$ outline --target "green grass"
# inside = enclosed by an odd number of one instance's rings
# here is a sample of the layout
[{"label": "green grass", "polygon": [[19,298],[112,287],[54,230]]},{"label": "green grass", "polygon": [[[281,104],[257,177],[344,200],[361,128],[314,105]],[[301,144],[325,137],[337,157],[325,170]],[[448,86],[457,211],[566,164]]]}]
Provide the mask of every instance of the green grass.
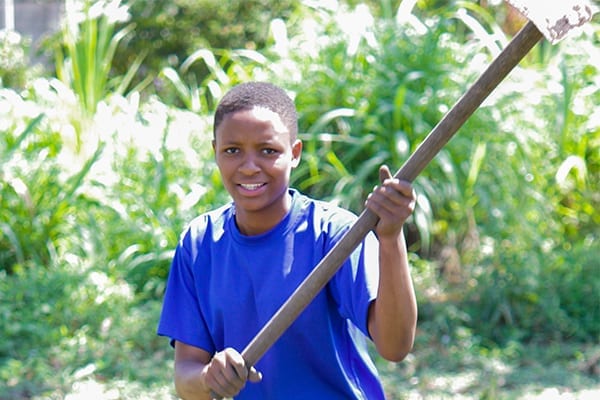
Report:
[{"label": "green grass", "polygon": [[[514,343],[504,348],[488,348],[476,345],[468,337],[457,343],[450,342],[446,337],[439,337],[426,333],[426,324],[421,328],[413,351],[402,363],[391,363],[374,356],[389,399],[500,399],[547,398],[535,396],[560,394],[565,399],[593,399],[582,395],[594,391],[600,394],[600,345],[582,345],[564,342],[523,345]],[[130,349],[120,356],[133,338],[122,326],[113,333],[123,335],[113,343],[95,343],[99,350],[95,359],[80,363],[74,358],[70,367],[47,374],[46,388],[31,397],[38,400],[51,399],[173,399],[172,376],[172,350],[165,339],[152,340],[152,347],[141,350]],[[160,308],[160,301],[151,301],[142,306],[132,304],[125,312],[129,315],[126,324],[137,325],[144,338],[151,338]],[[29,397],[6,389],[0,389],[0,399],[24,399]],[[114,363],[108,370],[98,366],[108,362]]]},{"label": "green grass", "polygon": [[[376,364],[381,375],[389,399],[522,399],[541,394],[563,394],[565,399],[577,398],[567,396],[594,390],[600,393],[600,345],[584,345],[562,342],[523,345],[515,342],[504,348],[488,348],[476,345],[467,337],[455,343],[446,338],[427,334],[425,323],[420,329],[413,352],[401,363],[392,363],[375,356]],[[123,307],[122,312],[129,316],[120,323],[116,321],[110,332],[111,339],[97,340],[92,332],[86,333],[89,348],[94,349],[92,358],[70,357],[70,365],[57,369],[48,364],[45,382],[38,382],[37,387],[27,386],[25,376],[7,377],[5,385],[0,390],[0,399],[99,399],[174,399],[172,384],[172,350],[164,338],[153,338],[155,325],[160,309],[160,302],[155,300],[141,305],[132,304]],[[53,353],[57,356],[57,351],[69,352],[72,347],[56,344]],[[152,345],[141,348],[131,344],[142,338]],[[11,364],[16,368],[20,361],[15,360]],[[15,369],[15,373],[27,371]]]},{"label": "green grass", "polygon": [[557,391],[561,393],[572,393],[595,390],[600,394],[600,376],[598,375],[600,346],[584,346],[567,343],[559,343],[531,345],[518,345],[518,348],[490,349],[458,344],[444,343],[443,338],[429,338],[425,336],[418,339],[414,350],[404,362],[396,364],[379,360],[377,364],[390,399],[407,399],[411,398],[428,399],[453,398],[476,399],[520,399],[546,391]]}]

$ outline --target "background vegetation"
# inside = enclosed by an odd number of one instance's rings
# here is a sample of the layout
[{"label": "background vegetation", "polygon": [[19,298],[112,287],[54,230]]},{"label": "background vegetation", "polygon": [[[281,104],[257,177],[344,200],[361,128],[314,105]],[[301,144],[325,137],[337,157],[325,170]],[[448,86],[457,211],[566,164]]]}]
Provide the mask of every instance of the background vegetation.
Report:
[{"label": "background vegetation", "polygon": [[[504,3],[448,1],[255,2],[143,2],[91,2],[67,9],[67,23],[46,51],[53,55],[52,66],[30,66],[28,38],[2,32],[0,39],[0,118],[0,383],[0,399],[53,398],[171,398],[171,349],[154,334],[166,276],[179,233],[193,216],[229,200],[211,160],[211,113],[218,98],[233,84],[252,79],[272,81],[286,87],[296,99],[305,149],[301,166],[293,175],[293,185],[312,196],[334,201],[359,213],[366,195],[377,181],[377,167],[384,162],[397,170],[523,22]],[[556,46],[539,44],[415,181],[419,203],[407,231],[420,308],[419,333],[414,351],[403,363],[393,364],[377,359],[390,398],[521,398],[600,389],[600,274],[598,232],[600,221],[600,25],[597,19],[581,32]]]}]

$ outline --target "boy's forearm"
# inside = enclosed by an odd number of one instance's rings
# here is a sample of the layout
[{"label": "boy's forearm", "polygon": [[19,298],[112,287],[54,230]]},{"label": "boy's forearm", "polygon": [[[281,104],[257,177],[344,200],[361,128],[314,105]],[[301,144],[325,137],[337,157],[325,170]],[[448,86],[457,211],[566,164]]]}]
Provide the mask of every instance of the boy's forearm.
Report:
[{"label": "boy's forearm", "polygon": [[380,264],[380,275],[377,299],[372,305],[370,324],[371,335],[380,354],[388,360],[399,361],[403,359],[412,348],[415,334],[417,317],[417,305],[412,280],[408,263],[407,252],[403,234],[396,238],[380,238],[379,260]]},{"label": "boy's forearm", "polygon": [[206,365],[193,361],[178,361],[175,366],[175,386],[178,396],[185,400],[211,400],[212,398],[210,389],[205,386],[203,376]]}]

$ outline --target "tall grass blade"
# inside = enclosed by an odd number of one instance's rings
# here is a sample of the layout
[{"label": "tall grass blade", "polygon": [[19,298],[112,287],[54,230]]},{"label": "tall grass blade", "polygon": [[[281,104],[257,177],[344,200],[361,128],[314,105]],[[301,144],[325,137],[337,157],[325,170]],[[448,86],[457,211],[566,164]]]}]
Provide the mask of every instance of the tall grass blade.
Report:
[{"label": "tall grass blade", "polygon": [[185,60],[181,66],[181,72],[186,73],[191,66],[197,61],[202,60],[211,73],[215,76],[218,81],[226,84],[230,82],[230,78],[229,77],[222,68],[217,61],[212,51],[208,49],[203,48],[198,50],[193,53]]},{"label": "tall grass blade", "polygon": [[98,146],[98,147],[94,153],[86,162],[83,166],[81,170],[75,175],[69,178],[67,182],[67,190],[61,192],[63,195],[63,199],[71,199],[75,193],[81,186],[84,179],[87,175],[91,169],[94,164],[98,161],[104,149],[105,145],[104,143]]},{"label": "tall grass blade", "polygon": [[11,147],[5,150],[2,155],[0,162],[4,163],[8,161],[12,156],[19,148],[22,142],[32,133],[34,129],[42,120],[45,116],[45,113],[40,113],[29,122],[23,131],[19,134],[14,142]]},{"label": "tall grass blade", "polygon": [[330,122],[336,119],[344,117],[352,117],[356,115],[356,110],[349,108],[339,108],[327,112],[322,115],[309,129],[306,133],[312,134],[321,132]]},{"label": "tall grass blade", "polygon": [[[127,72],[120,80],[119,84],[116,88],[115,92],[118,94],[123,95],[126,91],[141,66],[143,61],[147,57],[148,51],[146,50],[141,53],[135,58]],[[151,82],[153,78],[149,75],[141,82],[132,89],[133,92],[138,92],[140,91]]]},{"label": "tall grass blade", "polygon": [[485,142],[481,142],[483,143],[478,143],[471,157],[470,166],[465,183],[466,191],[471,192],[473,189],[477,180],[478,175],[481,169],[486,153],[487,146]]},{"label": "tall grass blade", "polygon": [[187,86],[183,81],[180,75],[174,69],[170,67],[166,67],[161,71],[161,75],[168,79],[175,88],[177,95],[187,108],[191,110],[193,102],[192,97],[190,91]]}]

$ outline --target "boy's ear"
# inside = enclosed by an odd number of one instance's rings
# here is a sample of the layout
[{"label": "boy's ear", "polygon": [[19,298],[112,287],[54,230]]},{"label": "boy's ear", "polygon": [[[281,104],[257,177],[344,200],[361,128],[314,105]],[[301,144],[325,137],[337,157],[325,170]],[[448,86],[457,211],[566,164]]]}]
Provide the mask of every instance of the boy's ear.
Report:
[{"label": "boy's ear", "polygon": [[213,152],[217,151],[216,150],[216,143],[214,139],[211,141]]},{"label": "boy's ear", "polygon": [[301,140],[300,139],[296,139],[292,146],[292,167],[294,168],[298,166],[301,158],[301,156],[303,145]]}]

